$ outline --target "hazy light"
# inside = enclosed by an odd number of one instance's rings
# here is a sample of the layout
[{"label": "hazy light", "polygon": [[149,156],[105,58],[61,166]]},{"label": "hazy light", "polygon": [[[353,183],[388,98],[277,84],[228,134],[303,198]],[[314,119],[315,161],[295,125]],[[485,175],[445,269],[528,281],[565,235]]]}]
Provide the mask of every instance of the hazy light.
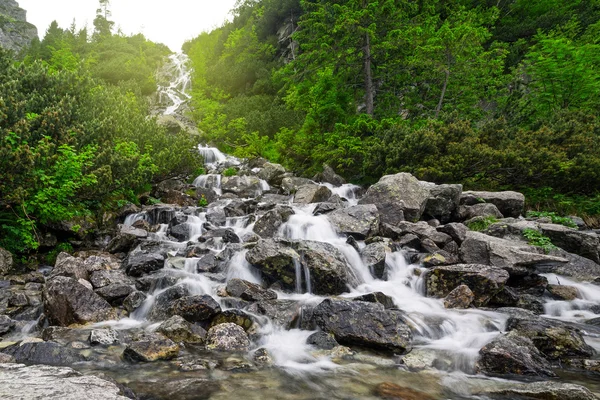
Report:
[{"label": "hazy light", "polygon": [[[123,33],[128,34],[142,33],[153,41],[166,44],[174,51],[179,50],[184,41],[192,38],[204,31],[208,31],[219,26],[230,17],[229,11],[233,8],[236,0],[171,0],[167,1],[149,0],[112,0],[109,7],[112,12],[111,20],[115,22],[115,27],[120,28]],[[45,32],[52,21],[56,20],[62,28],[68,28],[75,18],[78,29],[87,25],[91,32],[93,28],[93,22],[98,4],[98,0],[17,0],[21,7],[27,10],[27,20],[37,26],[40,36],[43,37]]]}]

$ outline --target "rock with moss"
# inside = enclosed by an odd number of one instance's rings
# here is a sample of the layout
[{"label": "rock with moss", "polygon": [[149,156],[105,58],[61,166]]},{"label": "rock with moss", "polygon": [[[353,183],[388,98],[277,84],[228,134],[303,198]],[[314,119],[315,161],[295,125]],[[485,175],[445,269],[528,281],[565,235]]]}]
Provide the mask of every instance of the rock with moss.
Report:
[{"label": "rock with moss", "polygon": [[246,255],[246,260],[251,264],[261,271],[267,283],[272,283],[279,282],[285,287],[294,289],[296,280],[295,263],[299,263],[300,257],[298,253],[290,247],[280,242],[270,239],[265,239],[258,242],[255,247],[248,251]]},{"label": "rock with moss", "polygon": [[2,248],[0,248],[0,276],[2,276],[6,275],[10,273],[13,267],[13,259],[12,254],[8,251]]},{"label": "rock with moss", "polygon": [[247,351],[250,345],[250,342],[247,334],[242,327],[233,323],[225,323],[216,325],[209,329],[206,340],[206,347],[211,350],[226,351]]},{"label": "rock with moss", "polygon": [[380,222],[379,213],[375,205],[360,205],[339,209],[327,214],[327,217],[339,233],[351,236],[359,240],[364,240],[365,238],[377,235],[379,231],[379,224]]},{"label": "rock with moss", "polygon": [[170,360],[178,356],[180,348],[177,344],[163,335],[158,333],[145,333],[135,338],[125,349],[123,353],[123,358],[130,362],[152,362],[162,360]]},{"label": "rock with moss", "polygon": [[37,28],[33,25],[27,22],[26,17],[26,11],[20,7],[16,1],[10,0],[2,0],[0,3],[0,47],[17,52],[18,53],[30,45],[31,41],[38,36]]}]

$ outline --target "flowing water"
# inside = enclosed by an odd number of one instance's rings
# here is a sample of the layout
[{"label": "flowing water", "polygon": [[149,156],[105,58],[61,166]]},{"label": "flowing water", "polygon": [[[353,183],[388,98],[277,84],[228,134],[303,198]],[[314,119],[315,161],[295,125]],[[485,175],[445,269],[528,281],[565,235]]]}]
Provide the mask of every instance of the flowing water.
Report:
[{"label": "flowing water", "polygon": [[[113,359],[101,367],[108,374],[142,392],[159,392],[166,379],[181,382],[198,379],[198,398],[229,399],[235,398],[336,399],[378,398],[373,395],[374,386],[382,382],[391,382],[425,392],[435,399],[484,398],[476,395],[478,387],[494,384],[497,380],[473,375],[479,349],[504,330],[507,315],[495,312],[474,309],[466,310],[451,310],[444,308],[442,300],[425,297],[420,265],[410,265],[402,251],[388,253],[386,260],[387,280],[375,279],[356,248],[346,243],[347,237],[338,234],[325,215],[313,216],[314,205],[299,205],[289,202],[295,213],[280,228],[276,236],[289,240],[309,240],[328,243],[340,250],[355,276],[355,282],[342,297],[354,297],[365,293],[382,292],[391,297],[396,307],[404,312],[415,336],[413,353],[429,355],[436,360],[430,363],[436,368],[420,373],[407,372],[398,359],[362,351],[352,357],[319,350],[305,343],[307,338],[313,332],[299,329],[284,329],[264,316],[254,316],[260,323],[249,353],[238,360],[225,359],[214,361],[221,366],[231,362],[239,368],[200,368],[193,371],[167,363],[136,365],[124,370]],[[159,241],[169,254],[163,273],[173,277],[192,294],[209,294],[226,310],[230,304],[217,294],[224,284],[223,277],[195,272],[198,258],[181,259],[175,255],[188,244],[171,241],[166,235],[166,224],[151,236],[150,240]],[[545,304],[548,317],[579,322],[595,316],[588,311],[590,303],[600,303],[600,288],[594,285],[576,282],[554,275],[547,275],[548,280],[578,287],[583,299],[567,302],[549,301]],[[141,219],[154,224],[168,220],[177,215],[185,215],[192,243],[205,232],[207,213],[218,212],[229,204],[229,200],[221,200],[204,209],[200,208],[163,215],[146,212],[128,216],[124,224],[131,225]],[[173,102],[164,113],[173,114],[188,99],[189,77],[185,56],[175,54],[171,58],[177,77],[169,87],[161,87],[161,93]],[[170,287],[156,287],[139,309],[128,318],[97,324],[123,330],[136,329],[154,330],[158,324],[148,322],[148,315],[158,295]],[[309,270],[298,261],[296,268],[296,293],[277,292],[279,299],[294,301],[301,305],[316,305],[325,298],[312,294]],[[237,250],[226,266],[224,279],[240,278],[256,283],[263,283],[260,274],[245,260],[246,250]],[[276,368],[263,370],[240,366],[260,347],[271,353]],[[238,160],[225,155],[215,148],[198,146],[209,168],[225,162],[240,164]],[[224,226],[232,228],[240,238],[252,231],[253,221],[247,217],[226,218]],[[221,174],[213,173],[197,177],[193,185],[221,193]],[[360,188],[352,185],[326,186],[353,205],[358,201]],[[227,250],[225,243],[214,241],[211,250],[215,255]],[[200,350],[185,349],[190,357],[209,357]],[[359,241],[359,249],[366,245]],[[98,365],[84,368],[97,369]]]}]

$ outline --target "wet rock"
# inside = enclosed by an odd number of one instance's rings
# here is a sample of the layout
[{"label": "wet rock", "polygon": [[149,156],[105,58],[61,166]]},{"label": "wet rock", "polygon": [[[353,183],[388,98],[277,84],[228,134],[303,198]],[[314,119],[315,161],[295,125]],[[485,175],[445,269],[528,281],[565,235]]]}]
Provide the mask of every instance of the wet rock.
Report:
[{"label": "wet rock", "polygon": [[250,345],[250,342],[248,336],[242,327],[233,323],[225,323],[214,326],[209,329],[206,340],[206,347],[211,350],[226,351],[247,351]]},{"label": "wet rock", "polygon": [[559,285],[549,284],[546,288],[550,294],[554,299],[560,300],[571,301],[582,297],[579,291],[576,287],[563,285]]},{"label": "wet rock", "polygon": [[395,175],[388,175],[381,178],[378,183],[370,187],[365,195],[359,202],[359,204],[375,204],[380,213],[382,222],[395,225],[405,219],[409,221],[418,221],[423,213],[430,194],[429,190],[425,187],[413,176],[407,173],[400,173]]},{"label": "wet rock", "polygon": [[85,357],[75,350],[71,348],[63,346],[57,343],[48,341],[20,343],[5,348],[0,352],[12,356],[19,363],[54,365],[71,365],[78,362],[86,361]]},{"label": "wet rock", "polygon": [[360,205],[339,209],[328,214],[327,217],[334,226],[338,232],[347,235],[352,236],[359,240],[363,240],[368,237],[377,235],[379,230],[379,213],[375,205],[370,204],[368,205]]},{"label": "wet rock", "polygon": [[311,334],[307,339],[307,344],[312,345],[320,349],[330,350],[340,345],[335,339],[334,335],[330,333],[326,333],[321,331]]},{"label": "wet rock", "polygon": [[269,353],[265,348],[260,348],[254,352],[252,360],[259,367],[265,368],[267,367],[271,367],[274,363],[274,361],[272,357]]},{"label": "wet rock", "polygon": [[246,256],[246,260],[261,271],[267,283],[272,283],[280,281],[287,287],[291,288],[295,287],[295,281],[296,277],[295,268],[295,263],[299,262],[300,257],[297,252],[281,243],[271,239],[259,240],[255,247],[247,252]]},{"label": "wet rock", "polygon": [[461,285],[467,285],[473,292],[475,296],[473,304],[478,307],[486,305],[492,297],[502,289],[509,277],[507,272],[498,268],[475,264],[459,264],[455,265],[437,267],[426,272],[425,278],[427,296],[432,297],[445,298],[452,290]]},{"label": "wet rock", "polygon": [[12,254],[3,248],[0,248],[0,276],[4,276],[9,274],[11,271],[13,267],[13,261]]},{"label": "wet rock", "polygon": [[148,319],[152,321],[160,321],[165,320],[174,315],[173,306],[175,301],[189,295],[189,292],[182,286],[179,285],[170,287],[156,296],[153,306],[148,315]]},{"label": "wet rock", "polygon": [[281,187],[283,192],[288,194],[292,194],[296,193],[299,187],[306,185],[313,184],[311,185],[317,184],[311,180],[306,178],[296,177],[286,177],[282,179]]},{"label": "wet rock", "polygon": [[381,292],[374,292],[351,298],[355,301],[362,301],[372,303],[378,303],[384,306],[385,309],[389,309],[396,308],[392,298],[388,296]]},{"label": "wet rock", "polygon": [[221,186],[223,193],[230,193],[242,198],[247,198],[254,197],[262,193],[262,186],[259,178],[254,176],[233,176],[231,177],[222,177],[222,186]]},{"label": "wet rock", "polygon": [[331,197],[332,193],[330,189],[325,186],[318,185],[314,184],[308,184],[299,187],[296,192],[294,198],[294,203],[303,204],[317,203],[321,202],[325,202]]},{"label": "wet rock", "polygon": [[113,383],[94,376],[85,376],[71,368],[46,366],[42,365],[28,366],[20,364],[0,364],[0,397],[7,399],[33,399],[56,400],[128,400],[128,398],[120,395],[120,388]]},{"label": "wet rock", "polygon": [[95,329],[90,332],[89,341],[91,345],[96,345],[109,346],[120,342],[118,332],[112,329]]},{"label": "wet rock", "polygon": [[329,183],[335,186],[340,186],[346,184],[344,178],[337,174],[335,172],[329,165],[325,164],[323,166],[323,172],[316,174],[312,179],[317,182]]},{"label": "wet rock", "polygon": [[[313,293],[321,295],[335,295],[343,293],[348,290],[348,286],[354,286],[358,281],[353,271],[346,263],[344,257],[336,247],[327,242],[308,241],[300,241],[294,244],[295,249],[300,256],[302,266],[310,271],[310,280]],[[293,290],[295,286],[287,285],[286,288]],[[294,269],[293,283],[296,279]]]},{"label": "wet rock", "polygon": [[[15,363],[16,361],[14,357],[7,354],[1,353],[0,354],[0,364],[4,364]],[[0,391],[0,395],[2,394]],[[1,379],[0,381],[1,383]]]},{"label": "wet rock", "polygon": [[202,327],[188,322],[180,316],[174,316],[163,322],[157,329],[157,332],[162,334],[175,342],[196,343],[204,343],[207,333]]},{"label": "wet rock", "polygon": [[489,375],[505,375],[509,374],[522,375],[545,376],[552,377],[556,376],[551,370],[550,364],[540,353],[529,338],[519,336],[513,333],[509,333],[500,335],[482,348],[479,352],[480,357],[476,365],[476,369],[480,372]]},{"label": "wet rock", "polygon": [[183,242],[189,240],[191,236],[191,228],[188,222],[188,216],[184,215],[177,215],[170,220],[168,225],[167,232],[168,235],[173,238],[180,242]]},{"label": "wet rock", "polygon": [[471,191],[467,191],[462,193],[460,200],[460,204],[469,205],[469,206],[481,203],[489,203],[494,204],[501,213],[507,217],[517,218],[524,212],[525,197],[523,194],[511,191],[497,192]]},{"label": "wet rock", "polygon": [[582,386],[573,384],[547,381],[542,382],[526,383],[519,383],[501,384],[483,389],[479,390],[477,394],[489,396],[493,398],[512,399],[519,398],[545,400],[597,400],[598,398],[586,388]]},{"label": "wet rock", "polygon": [[277,164],[266,162],[258,174],[258,177],[264,180],[271,185],[280,186],[286,172],[285,168],[279,164]]},{"label": "wet rock", "polygon": [[129,343],[123,353],[123,358],[130,362],[151,362],[161,360],[170,360],[177,357],[179,350],[179,346],[171,340],[161,334],[153,333],[146,333],[130,344]]},{"label": "wet rock", "polygon": [[214,272],[218,269],[219,265],[217,259],[213,253],[209,253],[201,257],[196,264],[196,271],[201,273],[208,272]]},{"label": "wet rock", "polygon": [[201,322],[209,320],[219,313],[221,309],[220,305],[209,295],[200,295],[196,296],[188,296],[182,297],[174,301],[172,307],[172,313],[180,316],[189,322]]},{"label": "wet rock", "polygon": [[236,278],[237,279],[230,279],[227,283],[226,290],[229,295],[240,298],[247,301],[253,301],[272,300],[277,298],[276,292],[264,288],[260,285]]},{"label": "wet rock", "polygon": [[323,202],[317,205],[314,210],[313,213],[315,216],[327,214],[340,209],[343,208],[343,205],[339,203]]},{"label": "wet rock", "polygon": [[130,285],[121,283],[116,283],[101,288],[96,290],[95,292],[111,304],[115,306],[122,305],[125,298],[135,291],[134,287]]},{"label": "wet rock", "polygon": [[403,355],[401,360],[402,364],[406,366],[410,371],[418,371],[430,369],[435,367],[436,362],[437,358],[435,352],[431,350],[425,349],[413,349],[410,353]]},{"label": "wet rock", "polygon": [[450,223],[436,227],[437,231],[444,233],[448,235],[459,245],[466,239],[468,230],[467,226],[461,223]]},{"label": "wet rock", "polygon": [[357,345],[397,353],[404,353],[411,349],[412,335],[410,328],[406,325],[398,311],[385,310],[382,304],[354,301],[325,299],[313,310],[312,319],[321,330],[327,333],[332,333],[339,343],[345,345]]},{"label": "wet rock", "polygon": [[146,230],[140,229],[130,226],[124,225],[120,225],[120,229],[116,236],[110,241],[106,248],[106,251],[113,254],[118,253],[124,253],[128,252],[133,249],[139,240],[145,239],[148,237],[148,233]]},{"label": "wet rock", "polygon": [[250,313],[265,316],[271,320],[273,324],[281,327],[285,329],[291,329],[297,322],[301,315],[302,310],[297,301],[291,300],[270,300],[266,301],[262,301],[254,303],[245,308]]},{"label": "wet rock", "polygon": [[133,284],[133,280],[129,277],[121,270],[100,270],[92,272],[89,279],[92,284],[94,289],[98,289],[112,284],[121,284],[125,283],[129,284]]},{"label": "wet rock", "polygon": [[462,192],[462,185],[458,184],[448,184],[438,185],[421,182],[421,184],[428,188],[430,193],[429,197],[427,200],[424,213],[431,217],[438,219],[443,223],[450,222],[451,219],[456,210],[458,209]]},{"label": "wet rock", "polygon": [[289,217],[295,213],[290,207],[284,206],[276,206],[274,209],[269,211],[257,220],[252,231],[262,238],[270,238],[275,235],[282,224],[288,221]]},{"label": "wet rock", "polygon": [[542,355],[551,360],[577,358],[588,358],[595,354],[594,349],[585,342],[579,330],[573,327],[559,321],[536,317],[521,318],[519,317],[512,317],[507,321],[506,328],[507,331],[514,331],[514,334],[529,338]]},{"label": "wet rock", "polygon": [[539,265],[549,265],[564,264],[568,262],[566,258],[552,256],[540,253],[540,249],[530,246],[523,242],[517,242],[493,237],[479,232],[469,231],[466,238],[462,244],[460,250],[460,258],[464,263],[489,265],[505,269],[512,275],[527,275]]},{"label": "wet rock", "polygon": [[146,300],[146,295],[142,292],[138,291],[134,291],[127,296],[123,301],[123,306],[130,314],[142,305],[141,304]]},{"label": "wet rock", "polygon": [[454,289],[448,294],[444,300],[444,308],[451,308],[464,309],[468,308],[475,299],[475,295],[467,285],[460,285]]},{"label": "wet rock", "polygon": [[245,312],[241,310],[235,309],[229,309],[231,310],[226,310],[219,313],[212,319],[210,326],[214,326],[225,323],[233,323],[241,327],[248,332],[252,331],[256,328],[256,324],[250,315]]},{"label": "wet rock", "polygon": [[377,385],[375,389],[375,394],[380,397],[385,399],[406,400],[434,400],[434,398],[425,393],[411,388],[405,387],[393,383],[385,382]]},{"label": "wet rock", "polygon": [[108,302],[89,289],[82,285],[72,278],[58,276],[49,280],[44,291],[44,306],[46,315],[51,323],[62,326],[67,326],[71,324],[78,323],[84,324],[91,322],[99,322],[112,319],[116,319],[116,314]]},{"label": "wet rock", "polygon": [[15,322],[11,318],[6,315],[0,315],[0,336],[4,335],[10,332],[15,326]]},{"label": "wet rock", "polygon": [[536,270],[541,273],[553,273],[568,277],[572,277],[579,281],[593,281],[600,278],[600,264],[576,254],[569,253],[561,249],[550,250],[549,254],[558,257],[560,257],[567,260],[567,263],[559,264],[544,264],[537,266]]},{"label": "wet rock", "polygon": [[538,224],[542,234],[550,238],[553,244],[567,251],[589,259],[596,263],[600,263],[599,248],[600,250],[600,240],[597,234],[590,232],[584,232],[561,225],[553,224]]},{"label": "wet rock", "polygon": [[142,275],[157,271],[163,268],[166,257],[162,254],[138,252],[139,253],[130,254],[125,264],[127,275],[135,277],[141,277]]}]

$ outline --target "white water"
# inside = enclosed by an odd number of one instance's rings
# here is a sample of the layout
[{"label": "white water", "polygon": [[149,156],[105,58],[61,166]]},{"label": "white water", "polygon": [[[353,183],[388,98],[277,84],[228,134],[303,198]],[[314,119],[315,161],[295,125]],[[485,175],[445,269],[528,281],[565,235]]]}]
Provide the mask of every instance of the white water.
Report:
[{"label": "white water", "polygon": [[560,276],[553,274],[543,274],[548,280],[549,284],[572,286],[578,290],[580,298],[571,301],[551,300],[544,304],[545,316],[573,322],[582,322],[588,319],[598,318],[600,316],[589,310],[591,307],[600,303],[600,287],[591,283],[584,283],[575,281],[566,277]]},{"label": "white water", "polygon": [[159,101],[163,102],[166,96],[170,104],[164,112],[165,115],[171,115],[176,114],[180,107],[192,97],[188,93],[188,91],[191,87],[191,71],[187,65],[189,61],[188,56],[182,53],[178,53],[170,56],[171,63],[169,65],[168,74],[175,77],[169,84],[168,86],[159,86],[158,90],[159,96]]}]

